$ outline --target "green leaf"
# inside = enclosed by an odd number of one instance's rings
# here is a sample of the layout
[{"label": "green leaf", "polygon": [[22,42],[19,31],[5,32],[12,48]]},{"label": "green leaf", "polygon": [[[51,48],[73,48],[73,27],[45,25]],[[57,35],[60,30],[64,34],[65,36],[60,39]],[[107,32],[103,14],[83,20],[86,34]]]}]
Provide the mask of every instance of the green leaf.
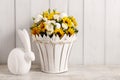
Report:
[{"label": "green leaf", "polygon": [[79,30],[75,29],[75,33],[78,33],[78,31]]},{"label": "green leaf", "polygon": [[48,11],[50,14],[51,11],[49,7]]},{"label": "green leaf", "polygon": [[54,23],[50,23],[54,26],[56,25]]},{"label": "green leaf", "polygon": [[54,14],[56,11],[56,9],[53,9]]},{"label": "green leaf", "polygon": [[36,18],[32,17],[33,20],[36,20],[34,19]]}]

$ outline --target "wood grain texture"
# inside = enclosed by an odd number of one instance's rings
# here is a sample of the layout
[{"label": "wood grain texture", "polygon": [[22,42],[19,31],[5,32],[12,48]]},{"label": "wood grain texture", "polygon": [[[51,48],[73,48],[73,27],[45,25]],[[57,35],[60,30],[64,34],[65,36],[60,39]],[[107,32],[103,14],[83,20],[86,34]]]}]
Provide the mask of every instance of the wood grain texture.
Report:
[{"label": "wood grain texture", "polygon": [[20,40],[19,39],[17,32],[18,29],[24,29],[24,28],[28,30],[29,30],[30,26],[30,18],[31,20],[30,15],[30,0],[16,0],[15,4],[16,4],[15,8],[16,6],[15,12],[16,10],[16,46],[19,47],[23,47]]},{"label": "wood grain texture", "polygon": [[37,15],[42,13],[44,11],[49,9],[49,0],[31,0],[31,20],[32,18],[32,17],[36,17]]},{"label": "wood grain texture", "polygon": [[68,2],[67,4],[68,0],[50,0],[50,7],[51,9],[55,9],[62,12],[66,12],[67,13],[68,6]]},{"label": "wood grain texture", "polygon": [[3,64],[7,62],[7,58],[9,53],[15,46],[15,33],[14,18],[14,0],[0,0],[0,64]]},{"label": "wood grain texture", "polygon": [[105,7],[104,4],[105,4],[104,0],[84,0],[84,63],[87,64],[104,64],[104,23],[105,9],[104,11]]},{"label": "wood grain texture", "polygon": [[120,64],[120,0],[106,0],[106,30],[105,28],[106,32],[105,38],[106,46],[106,64]]},{"label": "wood grain texture", "polygon": [[83,0],[69,0],[69,10],[68,8],[69,12],[68,11],[69,15],[71,15],[75,17],[78,23],[78,28],[79,32],[77,36],[78,36],[76,41],[73,43],[73,47],[71,52],[70,63],[73,64],[83,64],[84,60],[83,59],[84,52],[83,54],[83,44],[84,46],[83,41]]}]

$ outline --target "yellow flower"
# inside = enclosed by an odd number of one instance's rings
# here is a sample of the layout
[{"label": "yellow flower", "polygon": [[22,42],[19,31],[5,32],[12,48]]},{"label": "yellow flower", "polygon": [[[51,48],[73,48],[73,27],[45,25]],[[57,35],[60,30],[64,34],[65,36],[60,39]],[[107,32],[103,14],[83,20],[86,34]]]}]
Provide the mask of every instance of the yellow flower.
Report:
[{"label": "yellow flower", "polygon": [[73,28],[70,28],[67,30],[67,34],[71,35],[70,36],[74,34],[75,32]]},{"label": "yellow flower", "polygon": [[78,25],[76,20],[73,16],[69,16],[65,13],[61,13],[55,10],[52,10],[48,9],[48,10],[43,12],[43,13],[38,15],[35,20],[35,17],[34,20],[33,18],[34,22],[31,27],[30,30],[31,28],[31,33],[32,35],[36,35],[40,36],[39,35],[43,36],[44,35],[48,35],[52,37],[54,35],[58,35],[61,39],[65,34],[70,36],[74,34],[77,34],[78,30],[77,29],[77,25]]},{"label": "yellow flower", "polygon": [[39,26],[40,30],[40,32],[45,32],[46,30],[46,24],[43,22],[41,22]]},{"label": "yellow flower", "polygon": [[57,11],[54,11],[54,15],[55,14],[59,15],[61,13]]},{"label": "yellow flower", "polygon": [[32,27],[37,27],[37,25],[38,24],[34,23],[33,22]]},{"label": "yellow flower", "polygon": [[44,11],[46,12],[43,12],[43,17],[49,19],[47,20],[52,20],[54,15],[54,12],[50,12],[50,14],[48,11]]},{"label": "yellow flower", "polygon": [[54,15],[54,13],[52,11],[48,16],[48,20],[52,20]]},{"label": "yellow flower", "polygon": [[72,27],[72,21],[67,17],[65,17],[62,19],[63,23],[64,23],[68,25],[68,27]]},{"label": "yellow flower", "polygon": [[60,39],[61,38],[64,36],[64,32],[61,28],[59,29],[55,29],[54,33],[58,35],[59,35]]},{"label": "yellow flower", "polygon": [[32,27],[31,32],[31,34],[35,35],[39,35],[41,31],[42,32],[45,32],[46,30],[46,24],[43,22],[41,22],[39,26],[35,27]]},{"label": "yellow flower", "polygon": [[78,25],[75,18],[73,16],[71,17],[70,18],[76,28],[77,24]]},{"label": "yellow flower", "polygon": [[38,35],[40,32],[40,28],[36,27],[34,27],[33,29],[32,27],[31,33],[34,35]]},{"label": "yellow flower", "polygon": [[50,12],[46,11],[44,12],[43,13],[43,17],[46,18],[48,17],[49,13]]}]

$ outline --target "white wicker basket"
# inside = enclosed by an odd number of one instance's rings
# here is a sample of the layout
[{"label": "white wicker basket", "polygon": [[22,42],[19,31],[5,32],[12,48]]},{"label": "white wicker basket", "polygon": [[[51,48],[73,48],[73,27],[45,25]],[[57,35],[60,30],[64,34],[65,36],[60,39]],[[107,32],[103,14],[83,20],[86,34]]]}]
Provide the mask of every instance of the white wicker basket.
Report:
[{"label": "white wicker basket", "polygon": [[51,38],[44,36],[43,37],[39,36],[40,37],[36,36],[37,37],[33,36],[34,41],[35,41],[39,51],[40,57],[40,61],[41,71],[48,73],[59,73],[68,71],[68,63],[69,57],[73,42],[76,38],[76,35],[74,35],[70,37],[65,35],[61,40],[58,36],[54,36]]}]

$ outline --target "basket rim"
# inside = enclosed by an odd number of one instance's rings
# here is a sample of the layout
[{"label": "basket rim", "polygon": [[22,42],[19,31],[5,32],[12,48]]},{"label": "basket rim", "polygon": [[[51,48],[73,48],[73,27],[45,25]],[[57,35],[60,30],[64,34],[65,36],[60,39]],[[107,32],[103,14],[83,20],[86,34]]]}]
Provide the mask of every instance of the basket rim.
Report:
[{"label": "basket rim", "polygon": [[42,36],[44,37],[40,36],[33,36],[35,35],[32,36],[33,42],[45,43],[49,44],[48,43],[58,44],[59,42],[60,44],[63,43],[70,43],[75,41],[77,37],[77,35],[69,36],[64,35],[63,38],[60,39],[58,36],[54,36],[51,38],[48,36]]}]

